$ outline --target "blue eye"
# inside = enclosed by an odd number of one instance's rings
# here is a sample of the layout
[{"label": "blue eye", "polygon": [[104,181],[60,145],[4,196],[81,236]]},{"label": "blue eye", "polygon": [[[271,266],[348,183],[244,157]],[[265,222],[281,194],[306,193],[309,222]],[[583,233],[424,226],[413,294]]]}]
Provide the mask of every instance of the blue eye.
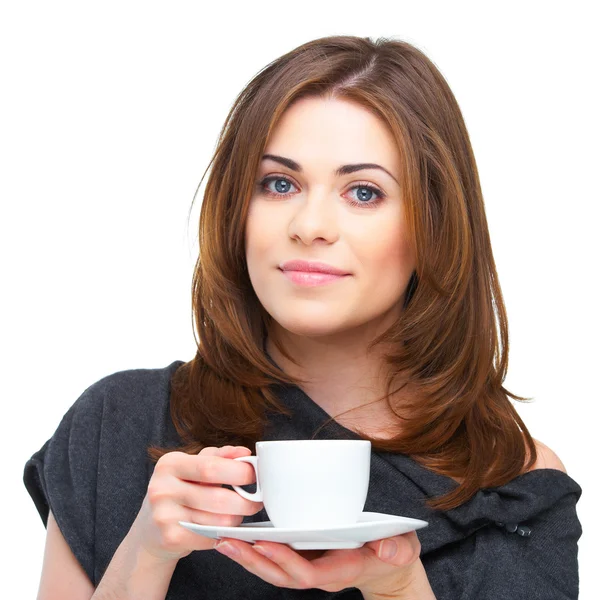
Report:
[{"label": "blue eye", "polygon": [[[360,190],[357,196],[363,200],[348,200],[349,204],[353,206],[369,208],[373,207],[381,202],[386,196],[380,189],[366,182],[359,182],[350,188],[350,191]],[[289,190],[291,186],[295,187],[294,183],[284,176],[274,175],[263,178],[258,184],[261,190],[271,197],[282,198],[290,197],[294,194],[277,188],[282,188]],[[271,182],[285,182],[284,186],[276,185],[276,191],[267,188]],[[376,197],[372,200],[374,194]]]},{"label": "blue eye", "polygon": [[[269,189],[265,190],[272,195],[283,197],[287,197],[293,194],[288,191],[291,185],[295,187],[291,181],[286,178],[277,176],[272,176],[264,179],[260,182],[263,186],[268,185],[273,182],[276,182],[275,189],[277,191],[273,192],[273,191]],[[280,185],[281,182],[285,182],[283,186]],[[282,187],[285,189],[276,189]]]}]

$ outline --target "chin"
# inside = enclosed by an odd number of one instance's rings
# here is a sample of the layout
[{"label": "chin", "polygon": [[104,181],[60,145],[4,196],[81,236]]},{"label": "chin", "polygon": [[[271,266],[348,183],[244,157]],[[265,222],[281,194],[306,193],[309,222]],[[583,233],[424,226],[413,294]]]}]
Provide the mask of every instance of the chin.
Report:
[{"label": "chin", "polygon": [[283,329],[296,335],[313,336],[329,335],[346,328],[344,321],[340,319],[340,314],[331,314],[331,311],[320,311],[320,314],[308,313],[304,312],[300,315],[288,309],[284,311],[268,311],[275,322]]},{"label": "chin", "polygon": [[297,315],[283,315],[280,313],[270,313],[273,318],[281,328],[290,333],[295,335],[307,337],[319,337],[335,335],[354,327],[357,323],[351,323],[341,317],[340,312],[329,311],[325,314],[322,310],[319,315],[304,313],[300,319]]}]

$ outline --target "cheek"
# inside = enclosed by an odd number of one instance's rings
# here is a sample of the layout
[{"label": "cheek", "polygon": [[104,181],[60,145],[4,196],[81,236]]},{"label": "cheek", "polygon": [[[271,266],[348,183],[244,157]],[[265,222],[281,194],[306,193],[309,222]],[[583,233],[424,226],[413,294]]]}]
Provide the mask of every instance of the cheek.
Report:
[{"label": "cheek", "polygon": [[357,261],[360,265],[363,277],[363,281],[368,289],[377,291],[381,299],[387,299],[396,298],[403,293],[415,267],[415,261],[404,226],[396,224],[392,226],[387,224],[380,227],[369,236],[363,236],[360,244],[356,244],[357,252]]},{"label": "cheek", "polygon": [[401,225],[391,226],[387,224],[380,227],[369,236],[363,238],[362,242],[358,245],[361,263],[369,266],[372,272],[392,269],[396,272],[412,266],[412,255],[406,231]]},{"label": "cheek", "polygon": [[[245,229],[245,247],[246,253],[249,258],[256,253],[259,249],[261,238],[260,234],[261,224],[260,213],[255,204],[251,203],[247,215]],[[268,228],[268,222],[263,224],[264,228]]]},{"label": "cheek", "polygon": [[246,257],[249,273],[251,277],[255,278],[260,275],[260,266],[264,267],[267,264],[274,263],[273,249],[276,245],[277,238],[281,236],[280,227],[273,218],[268,218],[265,210],[262,210],[259,202],[250,205],[246,221],[245,232],[245,247]]}]

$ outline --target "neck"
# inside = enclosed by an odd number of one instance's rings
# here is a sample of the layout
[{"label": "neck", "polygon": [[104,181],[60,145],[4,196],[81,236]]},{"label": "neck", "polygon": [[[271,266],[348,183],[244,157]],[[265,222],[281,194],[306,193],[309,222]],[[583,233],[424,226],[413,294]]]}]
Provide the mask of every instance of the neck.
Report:
[{"label": "neck", "polygon": [[[370,435],[387,437],[398,434],[400,421],[390,408],[385,395],[386,365],[381,353],[366,353],[367,341],[360,342],[345,332],[333,338],[329,336],[313,337],[299,336],[277,327],[267,338],[265,346],[270,356],[285,373],[301,380],[300,388],[327,413],[348,428],[354,430],[360,429]],[[389,398],[395,408],[408,393],[408,385]],[[396,374],[393,390],[406,381],[400,374]],[[276,338],[293,360],[286,358],[275,344]]]}]

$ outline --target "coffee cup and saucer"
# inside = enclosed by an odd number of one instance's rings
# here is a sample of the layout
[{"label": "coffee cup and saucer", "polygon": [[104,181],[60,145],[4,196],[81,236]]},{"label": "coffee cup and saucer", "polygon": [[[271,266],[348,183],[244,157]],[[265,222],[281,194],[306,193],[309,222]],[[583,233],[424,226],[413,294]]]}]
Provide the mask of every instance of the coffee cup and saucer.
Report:
[{"label": "coffee cup and saucer", "polygon": [[256,493],[250,493],[239,486],[233,485],[233,489],[244,498],[263,503],[270,521],[244,523],[236,527],[211,526],[182,521],[180,525],[198,534],[214,539],[231,538],[249,542],[268,541],[284,543],[297,550],[322,549],[347,549],[358,548],[369,542],[410,532],[426,527],[429,523],[419,519],[373,512],[363,512],[369,486],[371,443],[366,440],[285,440],[281,441],[260,441],[256,443],[256,456],[239,457],[233,460],[247,462],[254,467],[256,474]]}]

